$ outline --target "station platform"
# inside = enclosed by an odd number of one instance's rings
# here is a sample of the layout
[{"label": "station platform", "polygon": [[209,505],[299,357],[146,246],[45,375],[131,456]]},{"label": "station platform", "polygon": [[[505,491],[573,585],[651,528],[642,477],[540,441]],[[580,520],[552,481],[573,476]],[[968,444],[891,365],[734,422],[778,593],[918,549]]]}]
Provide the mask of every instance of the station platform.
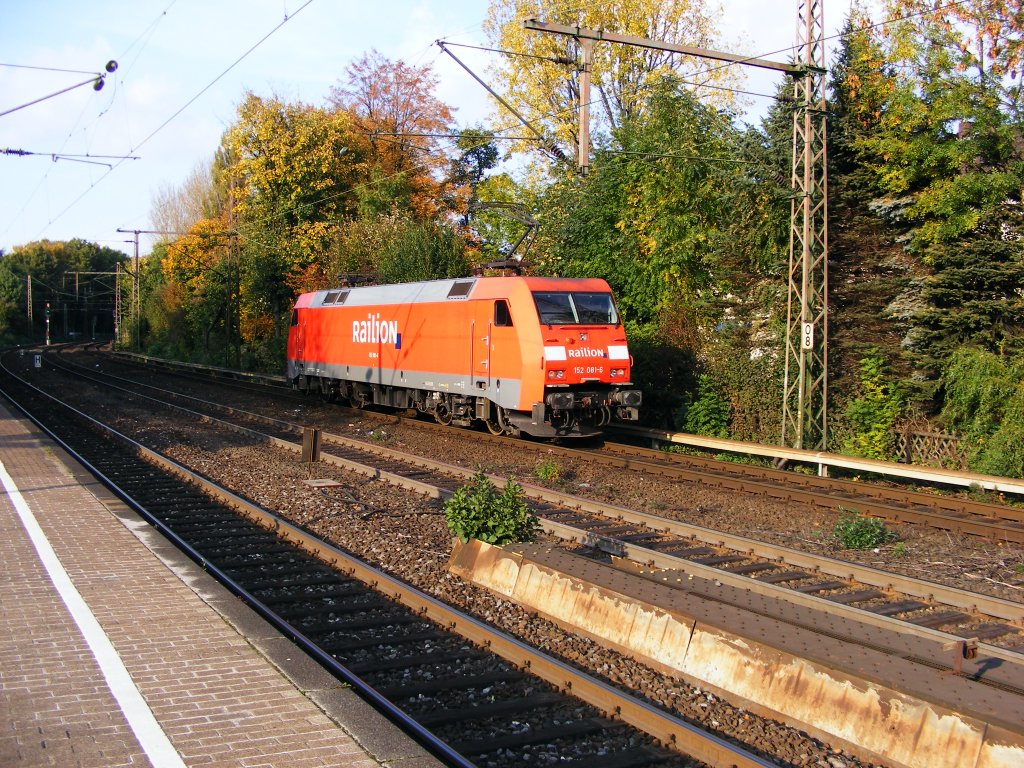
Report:
[{"label": "station platform", "polygon": [[173,547],[26,420],[18,417],[0,398],[0,630],[5,638],[0,645],[0,766],[167,767],[313,768],[317,766],[435,768],[441,764],[342,684],[319,667]]}]

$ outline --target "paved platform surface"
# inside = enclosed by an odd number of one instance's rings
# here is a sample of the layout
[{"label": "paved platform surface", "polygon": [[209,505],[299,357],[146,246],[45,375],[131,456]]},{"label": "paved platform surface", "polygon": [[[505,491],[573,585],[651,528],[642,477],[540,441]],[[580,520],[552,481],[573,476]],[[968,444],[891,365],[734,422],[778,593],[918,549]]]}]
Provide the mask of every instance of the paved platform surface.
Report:
[{"label": "paved platform surface", "polygon": [[0,399],[0,632],[0,767],[19,768],[30,766],[167,766],[310,768],[317,766],[432,768],[440,764],[197,568],[26,421],[19,418]]}]

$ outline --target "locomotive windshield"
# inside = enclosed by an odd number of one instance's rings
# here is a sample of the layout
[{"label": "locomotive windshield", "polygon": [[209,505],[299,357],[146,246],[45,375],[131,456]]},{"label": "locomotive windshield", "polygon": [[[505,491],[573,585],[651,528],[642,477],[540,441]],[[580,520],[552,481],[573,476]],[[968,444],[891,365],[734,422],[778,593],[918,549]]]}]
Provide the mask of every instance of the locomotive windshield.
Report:
[{"label": "locomotive windshield", "polygon": [[619,324],[617,313],[610,293],[558,292],[533,292],[541,323],[549,325],[596,325]]}]

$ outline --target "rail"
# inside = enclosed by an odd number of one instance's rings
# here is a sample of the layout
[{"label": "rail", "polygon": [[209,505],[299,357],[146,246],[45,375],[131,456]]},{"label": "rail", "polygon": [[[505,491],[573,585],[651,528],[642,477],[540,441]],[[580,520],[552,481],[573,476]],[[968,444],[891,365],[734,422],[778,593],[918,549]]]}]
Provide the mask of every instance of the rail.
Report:
[{"label": "rail", "polygon": [[803,463],[818,466],[818,475],[827,476],[829,467],[833,467],[891,477],[896,477],[923,482],[964,487],[1017,495],[1024,494],[1024,480],[981,474],[902,464],[824,452],[789,448],[633,426],[614,426],[615,434],[651,440],[655,442],[690,446],[710,450],[770,458],[778,460]]},{"label": "rail", "polygon": [[250,383],[276,387],[287,387],[288,383],[285,375],[280,375],[243,371],[227,368],[195,363],[182,362],[138,353],[127,352],[118,350],[114,354],[119,357],[153,366],[202,374],[213,377],[229,378]]},{"label": "rail", "polygon": [[[827,476],[830,467],[922,482],[977,489],[1016,495],[1024,495],[1024,480],[997,476],[875,460],[820,451],[804,450],[627,425],[617,425],[609,428],[609,432],[652,441],[658,444],[685,445],[709,450],[769,458],[780,461],[795,462],[816,466],[820,476]],[[269,374],[250,373],[200,364],[187,363],[135,353],[116,352],[120,356],[153,365],[227,377],[277,387],[287,386],[286,377]]]},{"label": "rail", "polygon": [[[234,509],[236,513],[347,576],[359,580],[424,617],[509,661],[561,690],[601,710],[606,716],[637,728],[678,751],[719,768],[769,768],[773,763],[569,665],[451,606],[362,561],[296,525],[222,487],[207,478],[132,439],[19,378],[19,383],[49,401],[61,404],[91,424],[128,445],[147,462],[202,490],[205,494]],[[291,625],[281,621],[275,613],[206,560],[203,555],[185,543],[184,550],[298,644],[315,659],[350,684],[451,765],[473,766],[416,720],[365,684]],[[111,480],[26,412],[28,416],[117,494],[167,535],[172,532],[138,505]],[[172,536],[176,543],[184,544],[177,535]],[[250,431],[243,427],[228,425],[237,430]],[[274,444],[283,442],[271,437]]]}]

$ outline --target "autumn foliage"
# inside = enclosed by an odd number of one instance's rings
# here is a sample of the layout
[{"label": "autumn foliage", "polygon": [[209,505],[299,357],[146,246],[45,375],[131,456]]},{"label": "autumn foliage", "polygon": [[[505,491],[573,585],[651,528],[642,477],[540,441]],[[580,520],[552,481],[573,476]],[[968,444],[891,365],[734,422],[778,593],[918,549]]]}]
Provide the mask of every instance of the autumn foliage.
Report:
[{"label": "autumn foliage", "polygon": [[357,140],[365,146],[365,172],[372,178],[400,182],[405,188],[409,207],[414,214],[425,218],[438,215],[444,181],[443,174],[447,161],[443,148],[443,138],[453,130],[452,109],[433,95],[438,81],[428,66],[415,67],[400,61],[390,62],[375,50],[363,56],[347,68],[344,81],[331,90],[330,102],[336,110],[350,116]]},{"label": "autumn foliage", "polygon": [[[159,247],[163,266],[152,275],[151,295],[166,311],[152,314],[150,346],[183,350],[194,358],[280,370],[288,310],[297,292],[337,285],[342,278],[394,281],[467,275],[475,264],[525,255],[524,268],[538,274],[604,277],[611,284],[627,327],[648,418],[660,423],[771,443],[778,440],[787,304],[785,274],[791,228],[792,81],[783,81],[757,126],[735,116],[739,67],[602,41],[593,47],[591,172],[577,175],[570,159],[579,141],[581,42],[523,28],[526,18],[729,51],[721,37],[717,6],[700,0],[637,0],[585,5],[564,0],[491,0],[484,32],[494,47],[520,54],[496,57],[486,79],[550,142],[543,144],[502,106],[487,126],[457,126],[453,109],[438,97],[435,71],[371,51],[352,61],[319,105],[244,93],[209,170],[209,185],[189,184],[192,205],[169,205],[175,222],[190,211],[189,233]],[[971,362],[984,358],[987,371],[1024,369],[1024,29],[1020,0],[882,0],[874,13],[855,3],[830,65],[828,118],[830,361],[830,428],[835,445],[887,446],[901,419],[932,420],[936,429],[959,428],[980,440],[997,440],[992,415],[973,407],[970,393],[984,390],[992,376],[967,377]],[[899,398],[878,395],[876,370],[899,380]],[[0,273],[0,297],[16,296],[17,284]],[[499,151],[516,162],[498,173]]]}]

